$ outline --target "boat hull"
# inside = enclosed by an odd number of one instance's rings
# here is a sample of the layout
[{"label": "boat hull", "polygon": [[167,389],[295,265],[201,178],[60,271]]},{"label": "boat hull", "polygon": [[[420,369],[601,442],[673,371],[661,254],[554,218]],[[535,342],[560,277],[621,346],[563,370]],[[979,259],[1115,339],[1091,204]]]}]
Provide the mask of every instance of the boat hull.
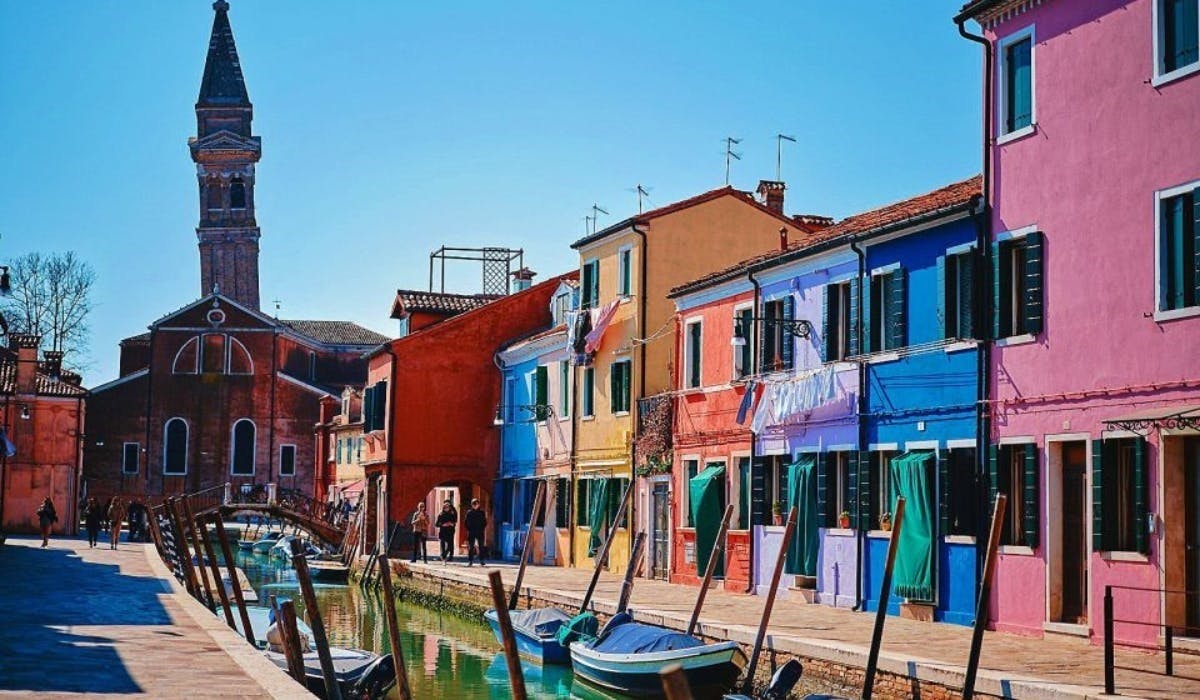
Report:
[{"label": "boat hull", "polygon": [[[514,626],[514,635],[520,655],[536,663],[546,665],[570,665],[571,659],[569,651],[559,643],[554,636],[541,637],[531,630]],[[498,619],[494,610],[487,610],[483,616],[493,631],[498,641],[503,642]]]},{"label": "boat hull", "polygon": [[594,651],[584,644],[577,642],[570,646],[571,662],[576,676],[590,684],[635,697],[664,697],[660,672],[666,666],[678,663],[682,668],[696,698],[718,698],[734,684],[747,662],[747,658],[736,642],[725,642],[680,650],[632,654],[612,654]]}]

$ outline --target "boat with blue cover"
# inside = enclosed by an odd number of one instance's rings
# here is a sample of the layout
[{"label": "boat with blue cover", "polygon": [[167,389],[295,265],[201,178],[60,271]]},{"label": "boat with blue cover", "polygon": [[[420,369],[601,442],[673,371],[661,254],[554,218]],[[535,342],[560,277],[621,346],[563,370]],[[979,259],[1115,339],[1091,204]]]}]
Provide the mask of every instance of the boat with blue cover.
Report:
[{"label": "boat with blue cover", "polygon": [[[566,647],[557,640],[558,631],[571,618],[568,614],[556,608],[540,608],[529,610],[513,611],[509,613],[519,654],[539,664],[565,665],[570,663],[570,656]],[[495,634],[497,639],[501,639],[498,617],[494,609],[488,609],[483,616]]]}]

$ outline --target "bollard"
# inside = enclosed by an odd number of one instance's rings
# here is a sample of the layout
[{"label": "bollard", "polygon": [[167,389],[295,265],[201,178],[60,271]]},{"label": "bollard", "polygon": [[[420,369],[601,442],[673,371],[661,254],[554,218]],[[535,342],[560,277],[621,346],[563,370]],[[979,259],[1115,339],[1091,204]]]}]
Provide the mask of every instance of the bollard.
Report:
[{"label": "bollard", "polygon": [[994,507],[985,557],[982,581],[980,587],[967,668],[964,683],[963,700],[972,700],[984,630],[986,626],[989,614],[991,587],[994,576],[996,558],[998,551],[1004,514],[1006,508],[1007,496],[1002,493],[997,495]]},{"label": "bollard", "polygon": [[532,534],[537,515],[542,505],[545,494],[546,486],[546,481],[539,481],[535,496],[533,508],[528,525],[520,562],[513,590],[509,599],[509,609],[515,609],[518,603],[519,593],[532,548],[531,546]]},{"label": "bollard", "polygon": [[687,635],[692,635],[698,623],[700,614],[715,571],[717,559],[723,554],[725,538],[733,511],[733,504],[728,504],[723,515],[719,529],[710,554],[695,605],[686,630]]},{"label": "bollard", "polygon": [[756,667],[765,639],[766,631],[777,593],[779,583],[786,560],[787,550],[796,528],[798,515],[798,508],[794,504],[790,511],[772,577],[771,584],[763,610],[743,685],[743,692],[749,694],[752,687]]},{"label": "bollard", "polygon": [[205,556],[195,524],[195,517],[187,497],[183,497],[179,501],[182,505],[182,516],[187,524],[187,530],[191,537],[193,550],[195,551],[197,563],[204,589],[208,598],[207,604],[210,609],[215,610],[217,599],[209,582],[208,570],[203,563]]},{"label": "bollard", "polygon": [[288,600],[279,605],[278,620],[281,630],[283,630],[285,656],[288,662],[289,672],[296,681],[307,687],[307,678],[303,658],[303,650],[300,644],[300,635],[297,624],[297,618],[293,602]]},{"label": "bollard", "polygon": [[634,579],[640,564],[646,537],[646,533],[638,532],[635,536],[627,568],[622,581],[617,607],[617,612],[624,612],[627,608],[632,592]]},{"label": "bollard", "polygon": [[590,603],[599,579],[601,569],[608,556],[609,549],[627,509],[633,492],[633,481],[627,486],[614,520],[606,537],[594,559],[595,565],[590,582],[586,590],[580,608],[581,613],[585,611]]}]

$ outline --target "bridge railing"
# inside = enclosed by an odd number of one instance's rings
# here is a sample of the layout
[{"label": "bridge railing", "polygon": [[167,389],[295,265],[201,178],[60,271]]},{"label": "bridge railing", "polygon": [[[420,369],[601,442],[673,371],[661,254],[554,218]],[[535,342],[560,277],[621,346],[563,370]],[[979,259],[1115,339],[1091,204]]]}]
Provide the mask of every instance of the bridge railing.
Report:
[{"label": "bridge railing", "polygon": [[215,509],[227,503],[228,484],[215,486],[185,495],[188,506],[193,513],[204,513]]}]

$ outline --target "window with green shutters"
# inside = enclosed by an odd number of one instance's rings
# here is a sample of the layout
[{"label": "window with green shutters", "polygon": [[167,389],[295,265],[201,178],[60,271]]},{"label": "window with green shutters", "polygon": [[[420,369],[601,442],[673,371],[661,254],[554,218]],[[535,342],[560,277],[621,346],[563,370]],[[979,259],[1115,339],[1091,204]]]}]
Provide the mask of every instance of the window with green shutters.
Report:
[{"label": "window with green shutters", "polygon": [[1010,445],[993,445],[989,452],[990,503],[994,503],[996,494],[1003,493],[1008,497],[1001,536],[1001,544],[1024,546],[1035,548],[1039,545],[1040,525],[1039,512],[1041,483],[1039,477],[1038,447],[1034,443]]},{"label": "window with green shutters", "polygon": [[940,450],[938,454],[939,482],[941,493],[939,499],[940,535],[945,536],[975,536],[978,522],[978,505],[980,496],[976,468],[976,450],[972,448],[956,448],[947,450]]},{"label": "window with green shutters", "polygon": [[1092,441],[1093,532],[1093,550],[1098,551],[1126,551],[1147,554],[1149,550],[1149,531],[1148,514],[1149,484],[1147,458],[1147,441],[1141,437]]},{"label": "window with green shutters", "polygon": [[736,461],[737,467],[737,480],[736,484],[737,492],[735,522],[731,525],[731,529],[738,530],[748,530],[750,526],[751,484],[751,459],[747,457],[738,457]]},{"label": "window with green shutters", "polygon": [[539,365],[533,374],[534,392],[533,391],[535,407],[534,410],[536,420],[540,422],[546,420],[550,413],[550,407],[548,395],[548,367],[544,365]]},{"label": "window with green shutters", "polygon": [[595,372],[594,367],[587,367],[583,369],[583,385],[581,395],[583,417],[591,417],[595,415]]},{"label": "window with green shutters", "polygon": [[1200,186],[1191,191],[1184,191],[1172,196],[1160,196],[1159,285],[1159,310],[1170,311],[1200,305],[1200,210]]},{"label": "window with green shutters", "polygon": [[569,479],[563,478],[553,480],[554,487],[555,505],[555,519],[556,527],[567,527],[570,522],[570,483]]},{"label": "window with green shutters", "polygon": [[1044,330],[1043,320],[1044,316],[1044,238],[1041,232],[1033,231],[1021,236],[993,244],[993,283],[994,295],[993,334],[996,339],[1023,335],[1037,335]]},{"label": "window with green shutters", "polygon": [[851,348],[851,337],[854,331],[851,320],[854,301],[851,291],[851,283],[848,281],[824,286],[823,306],[824,360],[829,362],[842,360],[852,355]]},{"label": "window with green shutters", "polygon": [[599,262],[596,260],[589,260],[583,265],[581,273],[581,294],[580,309],[588,309],[597,306],[599,302]]},{"label": "window with green shutters", "polygon": [[1192,66],[1200,60],[1198,49],[1198,37],[1200,37],[1200,0],[1154,0],[1158,3],[1156,15],[1157,22],[1158,70],[1158,75],[1163,75]]},{"label": "window with green shutters", "polygon": [[793,365],[794,339],[781,322],[795,320],[795,298],[790,294],[782,298],[763,303],[763,320],[760,324],[761,371],[766,372],[791,369]]},{"label": "window with green shutters", "polygon": [[897,453],[887,450],[869,451],[869,471],[865,479],[861,479],[860,483],[863,488],[862,502],[865,506],[862,525],[869,530],[880,530],[882,515],[892,516],[890,498],[891,488],[890,461]]},{"label": "window with green shutters", "polygon": [[630,411],[631,387],[631,363],[628,359],[612,363],[610,371],[610,405],[612,413],[625,413]]},{"label": "window with green shutters", "polygon": [[906,346],[907,328],[906,303],[907,280],[905,272],[901,267],[872,275],[870,282],[870,293],[867,305],[867,346],[865,352],[876,352],[898,349]]},{"label": "window with green shutters", "polygon": [[629,297],[631,293],[632,268],[631,261],[632,252],[630,248],[622,248],[618,254],[618,260],[619,294],[624,297]]},{"label": "window with green shutters", "polygon": [[940,256],[937,260],[937,268],[939,295],[937,312],[939,324],[942,330],[942,337],[946,339],[974,339],[974,304],[975,256],[973,250]]},{"label": "window with green shutters", "polygon": [[588,521],[589,501],[589,496],[592,484],[592,479],[579,479],[576,481],[575,518],[576,525],[585,527],[591,525]]},{"label": "window with green shutters", "polygon": [[1002,97],[1004,134],[1011,133],[1032,125],[1033,121],[1033,73],[1032,56],[1033,44],[1031,35],[1003,44],[1002,53],[1003,93]]},{"label": "window with green shutters", "polygon": [[845,512],[849,515],[853,513],[850,483],[851,469],[851,462],[856,453],[842,451],[817,454],[817,492],[818,510],[823,526],[829,528],[839,527],[840,514]]},{"label": "window with green shutters", "polygon": [[[624,497],[629,483],[629,479],[619,478],[611,480],[608,486],[605,525],[610,526],[615,519],[621,503],[622,498]],[[628,506],[619,525],[620,528],[628,528],[630,515]]]},{"label": "window with green shutters", "polygon": [[690,528],[695,526],[689,502],[690,488],[690,481],[698,474],[699,464],[699,459],[683,459],[684,471],[684,479],[682,491],[678,500],[682,508],[682,519],[686,527]]},{"label": "window with green shutters", "polygon": [[702,349],[702,324],[699,320],[686,324],[685,339],[685,388],[699,388],[702,383],[701,371]]},{"label": "window with green shutters", "polygon": [[559,417],[566,417],[570,416],[570,382],[571,370],[569,362],[565,361],[558,362],[559,372]]},{"label": "window with green shutters", "polygon": [[734,370],[735,378],[742,379],[754,373],[753,361],[754,354],[753,320],[753,308],[746,308],[735,311],[733,322],[733,338],[742,340],[740,344],[733,344],[734,356]]}]

